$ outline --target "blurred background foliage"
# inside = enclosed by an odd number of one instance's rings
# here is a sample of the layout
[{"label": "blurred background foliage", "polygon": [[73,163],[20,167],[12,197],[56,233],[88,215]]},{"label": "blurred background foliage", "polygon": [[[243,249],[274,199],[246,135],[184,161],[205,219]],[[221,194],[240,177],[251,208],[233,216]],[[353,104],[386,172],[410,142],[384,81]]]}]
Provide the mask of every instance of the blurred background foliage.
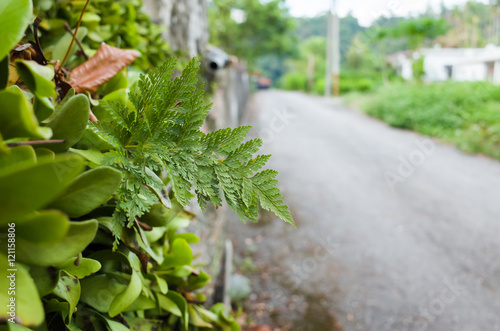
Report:
[{"label": "blurred background foliage", "polygon": [[[141,70],[145,70],[163,63],[172,53],[166,42],[162,40],[163,27],[151,23],[149,17],[140,10],[143,3],[139,0],[101,0],[90,2],[86,10],[77,36],[81,43],[84,51],[88,56],[92,56],[103,42],[114,47],[138,50],[142,55],[134,62],[134,66]],[[54,0],[33,0],[34,14],[43,19],[40,25],[40,36],[43,50],[48,59],[61,59],[70,44],[71,36],[63,24],[67,23],[71,27],[75,27],[86,2],[81,0],[58,1]],[[72,48],[72,56],[68,62],[69,67],[74,66],[85,61],[84,57],[78,56],[79,50],[76,44]]]}]

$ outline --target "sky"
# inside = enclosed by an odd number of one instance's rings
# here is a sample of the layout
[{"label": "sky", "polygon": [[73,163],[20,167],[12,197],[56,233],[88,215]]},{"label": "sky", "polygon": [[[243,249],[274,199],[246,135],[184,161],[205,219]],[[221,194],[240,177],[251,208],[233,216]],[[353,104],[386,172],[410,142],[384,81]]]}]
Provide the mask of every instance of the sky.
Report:
[{"label": "sky", "polygon": [[[424,12],[429,4],[438,11],[441,2],[444,2],[447,7],[465,3],[466,0],[374,0],[337,0],[339,15],[344,16],[350,11],[358,18],[361,25],[368,26],[377,18],[391,11],[398,15],[404,16]],[[330,7],[331,0],[286,0],[292,16],[315,16],[328,10]],[[480,2],[488,3],[488,0],[480,0]]]}]

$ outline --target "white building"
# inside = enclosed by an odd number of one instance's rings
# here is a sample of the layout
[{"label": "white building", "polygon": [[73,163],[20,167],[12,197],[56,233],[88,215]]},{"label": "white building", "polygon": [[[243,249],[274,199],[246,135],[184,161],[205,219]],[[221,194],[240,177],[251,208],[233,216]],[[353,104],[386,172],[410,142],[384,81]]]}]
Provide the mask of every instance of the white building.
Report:
[{"label": "white building", "polygon": [[388,56],[387,59],[404,79],[409,80],[413,78],[412,62],[422,56],[424,57],[424,69],[425,73],[424,80],[431,81],[445,81],[449,80],[458,81],[489,81],[500,84],[500,47],[490,45],[484,48],[444,48],[438,47],[420,50],[419,52],[406,51],[393,54]]}]

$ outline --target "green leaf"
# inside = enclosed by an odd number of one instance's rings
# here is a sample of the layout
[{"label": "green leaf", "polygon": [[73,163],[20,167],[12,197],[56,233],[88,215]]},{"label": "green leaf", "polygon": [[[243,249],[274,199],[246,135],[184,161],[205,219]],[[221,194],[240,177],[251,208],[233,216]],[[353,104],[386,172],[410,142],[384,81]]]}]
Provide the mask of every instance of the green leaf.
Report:
[{"label": "green leaf", "polygon": [[188,305],[186,299],[180,294],[174,291],[169,291],[166,295],[166,297],[175,303],[179,308],[181,312],[181,316],[184,329],[185,330],[189,329],[188,328],[189,319],[188,312]]},{"label": "green leaf", "polygon": [[25,240],[35,243],[51,243],[62,239],[68,232],[70,225],[68,218],[58,210],[50,210],[48,211],[43,211],[30,214],[16,222],[16,235]]},{"label": "green leaf", "polygon": [[0,113],[0,131],[4,139],[7,139],[21,137],[27,137],[33,139],[47,139],[51,137],[52,133],[50,128],[42,127],[38,127],[38,122],[34,114],[30,104],[28,104],[22,92],[19,87],[14,85],[0,91],[0,103],[2,106],[2,110]]},{"label": "green leaf", "polygon": [[198,243],[200,240],[200,238],[194,234],[192,233],[179,233],[181,234],[176,234],[176,238],[181,238],[185,240],[186,240],[187,243],[191,244]]},{"label": "green leaf", "polygon": [[100,312],[107,313],[112,303],[116,296],[127,288],[127,284],[121,282],[111,275],[105,274],[101,274],[94,276],[85,278],[81,280],[82,293],[81,296],[81,301],[89,305]]},{"label": "green leaf", "polygon": [[92,241],[97,231],[98,223],[95,219],[81,222],[71,222],[70,227],[65,237],[58,241],[53,243],[35,243],[18,238],[16,248],[16,256],[19,261],[29,264],[40,266],[47,266],[56,265],[62,263],[68,259],[82,252]]},{"label": "green leaf", "polygon": [[150,319],[141,318],[129,317],[126,316],[124,317],[127,323],[130,327],[130,331],[150,331],[161,330],[164,322],[162,320]]},{"label": "green leaf", "polygon": [[[0,306],[4,308],[0,312],[0,319],[5,320],[11,317],[16,317],[23,325],[33,327],[37,326],[43,322],[45,316],[43,306],[36,287],[28,271],[24,266],[17,262],[13,265],[10,264],[6,256],[0,253],[0,266],[3,275],[0,279],[0,288],[3,288],[0,292]],[[15,298],[15,313],[11,315],[7,312],[11,309],[7,306],[11,303],[11,298]],[[11,278],[8,277],[15,274],[14,287],[11,287]],[[8,271],[13,268],[17,269],[17,271]],[[16,242],[16,250],[18,247]]]},{"label": "green leaf", "polygon": [[101,86],[99,88],[97,92],[102,95],[107,95],[115,91],[119,90],[123,90],[128,88],[128,81],[126,72],[123,70],[118,73],[110,80]]},{"label": "green leaf", "polygon": [[161,267],[162,270],[175,267],[186,265],[190,265],[193,259],[193,256],[191,248],[185,240],[180,238],[176,238],[173,242],[170,253],[166,255]]},{"label": "green leaf", "polygon": [[104,317],[104,319],[110,330],[111,331],[130,331],[130,329],[121,323],[118,322]]},{"label": "green leaf", "polygon": [[30,266],[29,272],[31,277],[34,281],[39,293],[40,297],[44,297],[44,296],[49,294],[53,291],[57,284],[59,279],[57,270],[51,267],[46,267]]},{"label": "green leaf", "polygon": [[175,301],[172,300],[164,295],[158,294],[158,301],[161,308],[162,309],[176,316],[181,317],[183,313]]},{"label": "green leaf", "polygon": [[66,324],[68,324],[71,320],[72,315],[75,311],[76,306],[80,298],[81,289],[78,277],[69,274],[63,270],[64,271],[60,271],[60,278],[53,293],[60,298],[66,301],[69,305],[68,315],[66,319]]},{"label": "green leaf", "polygon": [[199,289],[205,286],[210,280],[211,279],[209,275],[203,271],[200,271],[199,275],[195,275],[193,274],[188,276],[188,282],[189,290],[192,291]]},{"label": "green leaf", "polygon": [[132,304],[125,309],[125,312],[132,312],[140,310],[148,310],[157,308],[157,305],[155,301],[154,301],[150,298],[148,298],[142,294],[132,303]]},{"label": "green leaf", "polygon": [[108,201],[121,183],[121,172],[110,167],[102,166],[85,172],[80,175],[70,184],[61,197],[51,203],[50,207],[61,210],[74,218],[82,216],[90,212],[102,204]]},{"label": "green leaf", "polygon": [[34,99],[33,106],[34,112],[38,120],[38,121],[42,121],[46,119],[51,116],[54,112],[54,107],[52,103],[48,97],[39,97],[35,96]]},{"label": "green leaf", "polygon": [[9,323],[6,325],[0,326],[0,331],[32,331],[32,330],[19,324],[13,323]]},{"label": "green leaf", "polygon": [[123,105],[121,106],[126,106],[127,102],[127,93],[125,89],[123,89],[114,91],[109,94],[104,96],[99,105],[93,108],[93,114],[97,117],[99,121],[112,121],[113,119],[112,115],[109,112],[109,108],[105,106],[105,102],[113,103]]},{"label": "green leaf", "polygon": [[202,319],[201,315],[194,309],[192,305],[188,305],[189,319],[189,324],[190,324],[197,327],[214,328],[211,324],[206,321]]},{"label": "green leaf", "polygon": [[86,129],[89,118],[89,113],[90,106],[87,96],[80,94],[72,97],[68,100],[56,114],[54,118],[47,125],[52,128],[53,134],[52,139],[63,139],[67,142],[65,145],[66,149],[77,143],[81,138],[85,129]]},{"label": "green leaf", "polygon": [[[114,147],[101,137],[90,128],[87,128],[84,132],[80,141],[75,146],[80,150],[97,150],[101,151],[108,150]],[[95,111],[93,110],[93,111],[95,115]],[[99,121],[101,119],[98,117]],[[90,161],[94,162],[93,160]]]},{"label": "green leaf", "polygon": [[53,66],[43,66],[39,64],[34,61],[20,60],[16,60],[15,63],[17,71],[20,76],[25,84],[29,89],[34,94],[39,97],[52,97],[56,95],[55,86],[54,82],[52,82],[55,73]]},{"label": "green leaf", "polygon": [[148,212],[143,215],[140,219],[140,221],[145,223],[153,227],[158,227],[165,226],[171,214],[171,210],[166,207],[162,204],[159,203],[152,206]]},{"label": "green leaf", "polygon": [[74,257],[69,259],[63,263],[56,266],[56,268],[66,271],[67,273],[75,276],[79,279],[82,279],[95,273],[101,269],[101,265],[99,261],[93,259],[87,258],[83,258],[82,257],[80,261],[77,257]]},{"label": "green leaf", "polygon": [[0,59],[4,58],[23,36],[24,33],[30,22],[32,14],[32,2],[29,0],[2,0],[0,3],[0,31],[2,31],[2,41],[0,44]]},{"label": "green leaf", "polygon": [[91,149],[85,150],[70,148],[69,151],[76,154],[80,155],[86,159],[90,162],[97,166],[101,164],[104,158],[104,157],[103,153],[96,149]]},{"label": "green leaf", "polygon": [[19,147],[8,148],[7,150],[8,154],[5,155],[0,158],[0,169],[18,164],[18,163],[25,162],[26,165],[36,165],[36,157],[35,150],[30,146],[17,146]]},{"label": "green leaf", "polygon": [[161,278],[158,274],[154,274],[154,277],[158,286],[158,288],[162,294],[166,294],[168,291],[168,283],[164,280],[166,279]]},{"label": "green leaf", "polygon": [[83,169],[83,163],[81,158],[77,156],[60,155],[53,160],[49,157],[39,159],[38,164],[34,166],[28,161],[12,166],[0,169],[0,211],[0,225],[4,224],[21,216],[36,210],[46,205],[56,197]]},{"label": "green leaf", "polygon": [[54,160],[55,158],[55,153],[51,150],[44,148],[36,148],[35,151],[37,158],[41,158],[48,157],[48,159],[50,159]]},{"label": "green leaf", "polygon": [[132,271],[131,278],[130,282],[125,290],[117,295],[112,302],[109,309],[109,313],[110,317],[114,317],[122,312],[136,300],[139,296],[141,292],[142,288],[142,284],[138,274],[134,271]]},{"label": "green leaf", "polygon": [[10,71],[9,64],[10,66],[10,58],[8,54],[4,57],[4,58],[0,60],[0,90],[6,88],[8,84]]}]

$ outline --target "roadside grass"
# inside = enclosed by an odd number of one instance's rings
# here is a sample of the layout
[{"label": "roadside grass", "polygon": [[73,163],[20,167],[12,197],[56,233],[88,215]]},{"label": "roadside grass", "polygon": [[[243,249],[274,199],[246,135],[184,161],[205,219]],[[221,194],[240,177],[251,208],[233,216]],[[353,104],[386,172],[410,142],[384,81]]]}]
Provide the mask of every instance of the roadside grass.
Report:
[{"label": "roadside grass", "polygon": [[370,93],[351,93],[344,98],[344,102],[348,105],[362,110],[369,115],[376,117],[392,126],[416,131],[426,135],[436,137],[446,142],[453,143],[465,152],[485,154],[500,160],[500,86],[482,82],[448,82],[444,83],[421,84],[413,83],[401,83],[385,85]]}]

